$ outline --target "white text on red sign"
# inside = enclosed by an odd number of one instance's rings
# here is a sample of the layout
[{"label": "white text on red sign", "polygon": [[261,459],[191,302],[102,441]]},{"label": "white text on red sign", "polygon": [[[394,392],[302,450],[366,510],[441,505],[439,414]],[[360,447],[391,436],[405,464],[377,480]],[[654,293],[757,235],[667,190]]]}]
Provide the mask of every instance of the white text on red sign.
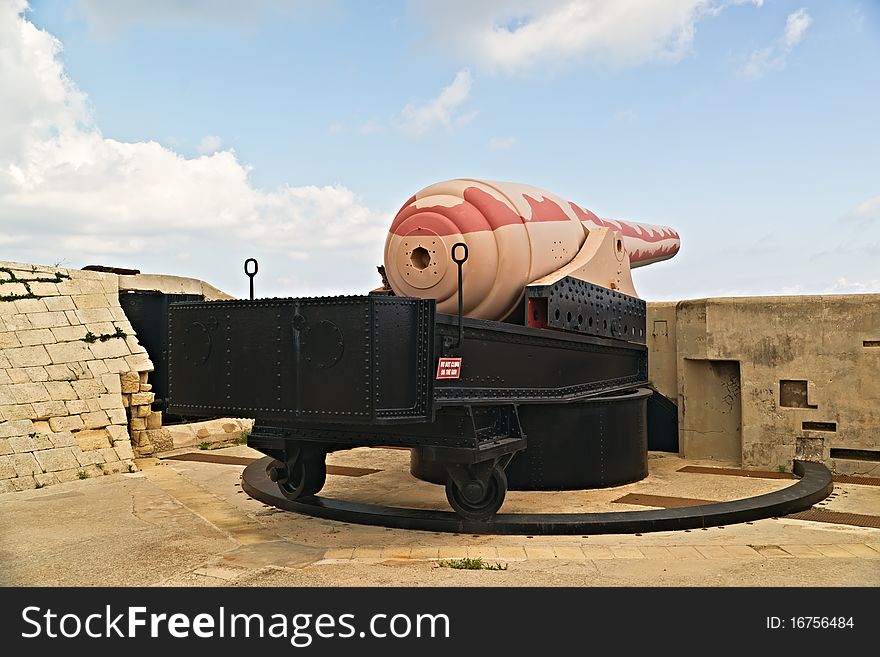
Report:
[{"label": "white text on red sign", "polygon": [[461,370],[462,360],[461,356],[454,358],[439,358],[438,365],[436,379],[459,379]]}]

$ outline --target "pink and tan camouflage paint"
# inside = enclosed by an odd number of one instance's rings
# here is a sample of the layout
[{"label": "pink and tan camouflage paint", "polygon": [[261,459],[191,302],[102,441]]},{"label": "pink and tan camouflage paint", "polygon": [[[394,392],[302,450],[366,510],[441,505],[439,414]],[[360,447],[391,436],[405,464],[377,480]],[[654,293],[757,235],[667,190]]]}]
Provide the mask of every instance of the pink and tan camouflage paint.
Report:
[{"label": "pink and tan camouflage paint", "polygon": [[506,318],[521,301],[525,286],[567,264],[579,251],[591,229],[603,227],[619,232],[627,249],[632,268],[671,258],[678,252],[680,245],[679,233],[669,227],[600,218],[595,214],[551,193],[528,185],[468,179],[456,179],[435,184],[421,190],[406,202],[393,221],[386,240],[384,257],[386,277],[397,295],[437,299],[439,313],[457,312],[457,269],[450,257],[450,248],[457,242],[466,242],[470,257],[463,269],[464,313],[471,317],[496,320]]}]

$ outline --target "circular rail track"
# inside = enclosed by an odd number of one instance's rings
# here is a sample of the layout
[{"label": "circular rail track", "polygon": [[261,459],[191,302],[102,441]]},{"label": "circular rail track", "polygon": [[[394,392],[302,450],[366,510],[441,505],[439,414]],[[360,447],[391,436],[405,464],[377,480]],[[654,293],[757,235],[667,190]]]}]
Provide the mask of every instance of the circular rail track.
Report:
[{"label": "circular rail track", "polygon": [[267,466],[274,459],[267,457],[250,464],[242,473],[242,488],[250,496],[264,503],[281,509],[315,517],[351,523],[415,530],[477,534],[540,535],[635,533],[691,529],[732,524],[785,515],[806,510],[830,494],[833,486],[831,473],[823,464],[794,460],[794,474],[801,478],[791,486],[771,493],[730,501],[673,509],[595,513],[579,513],[497,514],[487,521],[466,520],[450,511],[425,510],[366,504],[313,496],[292,501],[283,496],[276,485],[267,475]]}]

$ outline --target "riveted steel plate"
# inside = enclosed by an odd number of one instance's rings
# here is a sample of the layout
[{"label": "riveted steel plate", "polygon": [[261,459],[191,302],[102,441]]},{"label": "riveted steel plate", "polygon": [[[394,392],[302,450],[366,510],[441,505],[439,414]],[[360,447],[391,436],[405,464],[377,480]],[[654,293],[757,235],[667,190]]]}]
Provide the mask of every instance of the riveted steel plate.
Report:
[{"label": "riveted steel plate", "polygon": [[555,283],[548,285],[535,285],[526,287],[526,325],[538,328],[547,327],[602,337],[619,339],[640,344],[646,344],[646,302],[638,298],[572,277],[565,277]]}]

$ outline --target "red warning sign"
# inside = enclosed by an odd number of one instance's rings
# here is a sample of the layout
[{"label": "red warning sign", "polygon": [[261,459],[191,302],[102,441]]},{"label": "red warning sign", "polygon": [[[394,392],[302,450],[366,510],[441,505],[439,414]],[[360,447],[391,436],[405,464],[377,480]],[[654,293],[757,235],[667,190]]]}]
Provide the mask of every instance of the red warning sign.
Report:
[{"label": "red warning sign", "polygon": [[436,379],[459,379],[462,362],[462,357],[448,358],[444,358],[440,357],[438,363]]}]

